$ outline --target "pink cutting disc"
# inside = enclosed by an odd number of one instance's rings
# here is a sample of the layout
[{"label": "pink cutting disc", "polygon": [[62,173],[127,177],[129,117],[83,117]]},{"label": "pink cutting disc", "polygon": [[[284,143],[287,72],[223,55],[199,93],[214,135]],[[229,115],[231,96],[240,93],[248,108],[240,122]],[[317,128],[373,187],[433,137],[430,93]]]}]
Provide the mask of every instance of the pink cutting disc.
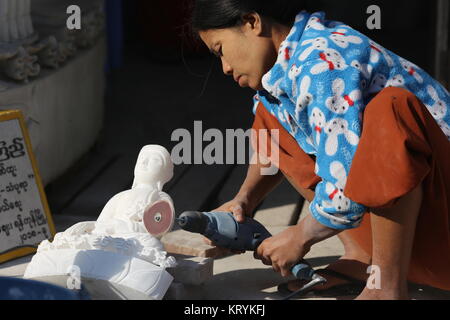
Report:
[{"label": "pink cutting disc", "polygon": [[171,205],[166,201],[158,201],[145,210],[144,214],[143,219],[144,224],[148,232],[153,236],[158,237],[163,235],[168,232],[172,228],[174,221],[174,211]]}]

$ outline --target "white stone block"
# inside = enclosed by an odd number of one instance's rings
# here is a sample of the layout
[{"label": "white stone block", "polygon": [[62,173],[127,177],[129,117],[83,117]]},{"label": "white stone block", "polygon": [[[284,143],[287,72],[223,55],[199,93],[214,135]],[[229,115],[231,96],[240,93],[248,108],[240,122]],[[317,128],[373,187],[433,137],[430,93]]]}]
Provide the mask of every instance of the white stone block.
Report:
[{"label": "white stone block", "polygon": [[24,278],[29,279],[41,278],[55,276],[61,276],[73,274],[74,266],[78,267],[80,272],[80,277],[96,280],[103,280],[133,289],[142,293],[156,300],[162,300],[173,279],[171,275],[162,268],[143,260],[111,252],[99,250],[85,250],[63,249],[59,250],[46,251],[37,253],[33,258],[24,275]]},{"label": "white stone block", "polygon": [[213,277],[213,271],[214,261],[212,258],[194,257],[183,256],[179,255],[175,255],[177,262],[177,266],[174,268],[170,268],[166,270],[174,277],[175,281],[188,285],[202,285]]}]

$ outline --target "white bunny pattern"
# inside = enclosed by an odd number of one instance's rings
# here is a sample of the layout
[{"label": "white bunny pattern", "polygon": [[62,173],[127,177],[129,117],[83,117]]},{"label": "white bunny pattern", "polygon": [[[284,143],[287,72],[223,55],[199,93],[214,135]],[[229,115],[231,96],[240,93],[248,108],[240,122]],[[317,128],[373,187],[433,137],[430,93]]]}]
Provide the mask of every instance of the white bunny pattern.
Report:
[{"label": "white bunny pattern", "polygon": [[320,145],[321,136],[326,124],[326,119],[324,114],[319,108],[315,108],[312,110],[312,114],[309,121],[311,126],[313,129],[315,133],[316,137],[316,146]]},{"label": "white bunny pattern", "polygon": [[327,197],[323,199],[321,204],[315,204],[315,208],[318,215],[330,221],[333,225],[338,226],[344,224],[349,224],[354,227],[358,226],[362,217],[362,213],[349,216],[342,213],[347,213],[351,206],[351,200],[344,195],[344,190],[347,179],[347,172],[343,164],[338,161],[333,161],[330,166],[330,174],[336,181],[335,183],[327,182],[325,183],[325,190]]},{"label": "white bunny pattern", "polygon": [[295,80],[300,75],[302,70],[302,66],[298,67],[295,65],[293,65],[290,70],[288,75],[289,79],[293,82],[292,90],[292,94],[293,96],[297,96],[298,94],[297,86]]},{"label": "white bunny pattern", "polygon": [[305,76],[301,81],[300,88],[300,94],[299,94],[297,99],[295,113],[297,117],[298,118],[299,118],[298,114],[312,103],[313,103],[314,98],[312,94],[309,91],[311,84],[311,79],[309,76]]},{"label": "white bunny pattern", "polygon": [[345,60],[342,56],[337,50],[328,48],[329,49],[325,49],[319,54],[320,58],[323,62],[320,62],[311,68],[311,74],[315,75],[323,73],[327,71],[341,70],[345,70],[348,66],[345,61]]},{"label": "white bunny pattern", "polygon": [[314,16],[309,19],[308,23],[305,28],[305,30],[312,29],[322,31],[320,30],[325,30],[325,26],[323,25],[321,20],[320,17],[316,16]]},{"label": "white bunny pattern", "polygon": [[427,90],[432,99],[434,103],[433,105],[428,105],[428,107],[434,118],[438,120],[443,120],[445,116],[447,113],[447,103],[439,97],[439,95],[435,88],[433,86],[429,85],[427,88]]},{"label": "white bunny pattern", "polygon": [[348,143],[353,146],[357,146],[359,142],[359,136],[349,129],[347,120],[340,118],[335,118],[327,123],[324,130],[327,135],[327,140],[325,146],[325,151],[327,156],[333,156],[337,153],[339,145],[339,138],[342,134]]},{"label": "white bunny pattern", "polygon": [[311,45],[309,47],[303,50],[301,55],[300,55],[298,60],[303,61],[309,57],[313,51],[318,50],[324,50],[328,48],[328,42],[326,38],[321,37],[309,40],[305,40],[301,45],[303,46],[307,45]]},{"label": "white bunny pattern", "polygon": [[422,77],[417,71],[419,68],[419,67],[412,63],[404,59],[400,58],[400,62],[405,71],[412,76],[418,81],[416,82],[423,83],[423,81],[424,81]]},{"label": "white bunny pattern", "polygon": [[448,122],[444,121],[445,116],[448,112],[448,103],[440,98],[438,93],[433,86],[430,85],[426,88],[434,103],[433,105],[426,105],[442,130],[450,141],[450,126]]},{"label": "white bunny pattern", "polygon": [[340,114],[345,114],[350,107],[354,107],[356,102],[361,99],[361,91],[358,89],[353,90],[352,92],[347,95],[345,93],[345,81],[339,77],[338,79],[334,80],[332,86],[333,95],[326,100],[325,104],[328,109],[335,113]]},{"label": "white bunny pattern", "polygon": [[350,207],[350,201],[344,194],[344,189],[346,184],[347,178],[347,174],[342,162],[336,161],[331,164],[330,168],[330,172],[332,176],[336,179],[336,183],[334,185],[327,181],[326,187],[326,191],[328,195],[330,201],[323,201],[322,203],[323,207],[329,208],[333,208],[339,212],[346,212]]},{"label": "white bunny pattern", "polygon": [[336,31],[332,32],[332,34],[330,38],[335,44],[342,48],[347,48],[351,44],[360,44],[364,41],[359,37],[355,36],[350,36],[346,35],[347,30],[345,29],[339,29]]},{"label": "white bunny pattern", "polygon": [[384,57],[389,67],[391,67],[394,65],[394,61],[390,55],[386,50],[374,42],[373,41],[369,41],[370,46],[371,50],[370,57],[370,61],[373,63],[378,63],[380,60],[381,55]]}]

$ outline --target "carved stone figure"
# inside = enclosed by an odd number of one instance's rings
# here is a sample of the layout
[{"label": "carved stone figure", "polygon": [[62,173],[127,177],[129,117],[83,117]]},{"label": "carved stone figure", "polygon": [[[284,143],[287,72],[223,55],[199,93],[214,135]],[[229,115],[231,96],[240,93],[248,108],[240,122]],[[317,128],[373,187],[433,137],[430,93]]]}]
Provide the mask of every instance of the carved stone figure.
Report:
[{"label": "carved stone figure", "polygon": [[30,12],[31,0],[0,0],[0,42],[14,43],[15,42],[21,42],[28,39],[33,36],[34,32],[33,26],[31,20]]},{"label": "carved stone figure", "polygon": [[9,77],[14,80],[28,82],[30,77],[36,77],[40,72],[40,66],[37,62],[38,59],[37,56],[30,54],[24,47],[5,44],[0,44],[0,70],[3,70],[4,75]]},{"label": "carved stone figure", "polygon": [[[103,5],[103,1],[99,0],[42,0],[34,0],[31,8],[31,0],[0,0],[0,74],[8,79],[27,83],[30,78],[38,76],[42,67],[55,69],[75,55],[78,49],[86,49],[95,45],[103,33],[105,20]],[[82,16],[83,26],[81,30],[69,30],[66,25],[67,15],[66,8],[74,3],[82,7]]]},{"label": "carved stone figure", "polygon": [[[176,260],[172,257],[168,257],[159,238],[171,229],[174,221],[174,213],[173,204],[170,196],[162,191],[163,185],[173,177],[173,165],[169,153],[165,148],[155,145],[144,146],[140,152],[135,169],[135,179],[131,189],[120,193],[113,197],[106,205],[96,221],[82,222],[71,227],[64,232],[57,234],[52,242],[45,240],[39,245],[37,253],[33,258],[25,273],[25,278],[34,278],[55,275],[67,274],[68,270],[75,265],[80,268],[82,277],[106,280],[115,282],[120,272],[120,284],[126,283],[134,289],[144,292],[151,297],[158,299],[163,297],[173,278],[163,269],[176,266]],[[155,206],[158,210],[154,223],[158,232],[150,234],[144,224],[144,213],[151,212]],[[128,265],[128,271],[124,272],[123,265],[125,260]],[[89,259],[79,259],[80,255],[85,256],[89,251]],[[108,252],[107,256],[108,262],[102,260],[105,256],[104,252]],[[97,270],[94,275],[88,271],[93,269]],[[134,270],[132,265],[139,265],[138,269]]]}]

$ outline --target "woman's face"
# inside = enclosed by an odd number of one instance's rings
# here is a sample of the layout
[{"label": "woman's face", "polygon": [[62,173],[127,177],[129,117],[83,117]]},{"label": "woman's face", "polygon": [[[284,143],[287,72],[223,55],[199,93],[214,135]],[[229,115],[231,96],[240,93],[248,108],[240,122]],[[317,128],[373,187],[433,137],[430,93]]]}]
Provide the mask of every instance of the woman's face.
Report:
[{"label": "woman's face", "polygon": [[242,87],[249,87],[255,90],[262,90],[262,77],[272,68],[276,61],[277,55],[277,50],[271,37],[263,36],[261,21],[258,16],[257,19],[245,23],[241,26],[232,28],[222,29],[212,29],[205,31],[200,31],[199,34],[204,43],[207,45],[211,52],[218,56],[222,62],[223,72],[227,75],[233,76],[234,80]]}]

